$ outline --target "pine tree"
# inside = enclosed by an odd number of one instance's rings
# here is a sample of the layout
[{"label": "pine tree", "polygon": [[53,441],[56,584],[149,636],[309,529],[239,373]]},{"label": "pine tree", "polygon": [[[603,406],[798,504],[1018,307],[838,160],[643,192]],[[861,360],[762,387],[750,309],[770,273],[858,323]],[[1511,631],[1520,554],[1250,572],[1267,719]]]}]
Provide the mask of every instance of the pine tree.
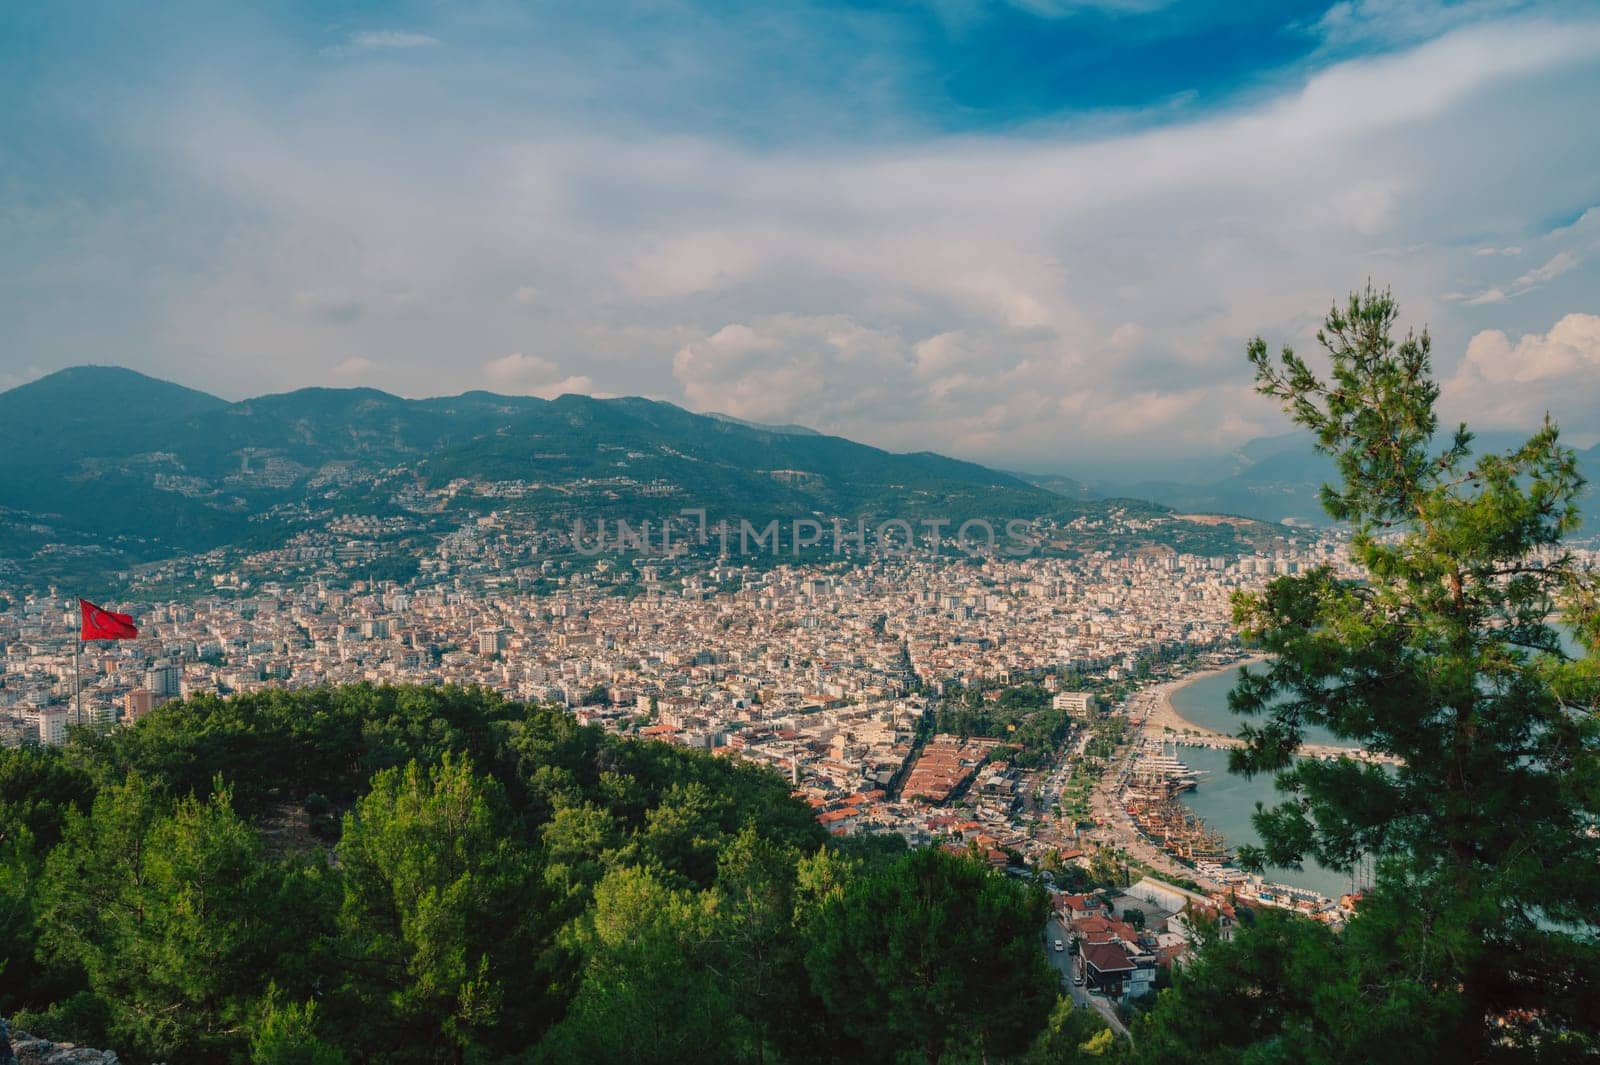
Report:
[{"label": "pine tree", "polygon": [[295,893],[278,867],[262,861],[259,835],[233,811],[231,791],[218,783],[207,800],[187,796],[168,808],[146,779],[132,772],[122,782],[102,789],[88,814],[68,813],[62,844],[50,854],[40,882],[39,900],[44,956],[81,972],[97,1011],[106,1017],[102,1037],[125,1048],[159,1057],[198,1060],[219,1056],[237,1037],[280,944],[286,908]]},{"label": "pine tree", "polygon": [[[1266,667],[1244,673],[1229,699],[1234,710],[1251,718],[1231,767],[1246,774],[1273,773],[1287,801],[1255,817],[1264,845],[1243,855],[1250,862],[1292,866],[1309,856],[1336,868],[1375,858],[1378,877],[1341,945],[1342,977],[1276,1027],[1299,1032],[1293,1051],[1298,1060],[1335,1060],[1353,1053],[1376,1059],[1479,1061],[1538,1058],[1565,1060],[1600,1051],[1600,702],[1600,595],[1593,574],[1562,543],[1579,525],[1580,474],[1549,420],[1520,447],[1503,454],[1477,452],[1464,424],[1439,445],[1429,334],[1393,336],[1399,308],[1389,292],[1368,287],[1331,311],[1318,337],[1330,363],[1326,379],[1287,347],[1275,361],[1259,338],[1248,348],[1260,392],[1276,399],[1336,463],[1341,482],[1322,491],[1327,512],[1352,530],[1351,555],[1365,576],[1344,580],[1329,566],[1277,580],[1234,604],[1242,633],[1272,657]],[[1314,725],[1398,763],[1296,759],[1306,729]]]},{"label": "pine tree", "polygon": [[346,817],[337,852],[345,882],[341,913],[348,996],[355,1000],[362,1038],[383,1046],[385,1061],[434,1061],[439,1045],[448,1046],[458,1062],[472,1050],[495,1048],[501,1040],[518,1046],[548,1018],[546,958],[541,943],[550,933],[540,871],[531,852],[509,837],[502,790],[492,779],[476,774],[469,759],[448,754],[429,772],[415,763],[374,775],[371,790]]},{"label": "pine tree", "polygon": [[977,860],[927,847],[907,854],[885,870],[858,877],[822,901],[808,927],[812,940],[805,960],[814,987],[836,1025],[861,1044],[865,1059],[889,1061],[917,1055],[929,1063],[973,1057],[989,1060],[1023,1053],[1047,1020],[1059,982],[1040,949],[1039,935],[1049,913],[1045,894],[1004,879]]}]

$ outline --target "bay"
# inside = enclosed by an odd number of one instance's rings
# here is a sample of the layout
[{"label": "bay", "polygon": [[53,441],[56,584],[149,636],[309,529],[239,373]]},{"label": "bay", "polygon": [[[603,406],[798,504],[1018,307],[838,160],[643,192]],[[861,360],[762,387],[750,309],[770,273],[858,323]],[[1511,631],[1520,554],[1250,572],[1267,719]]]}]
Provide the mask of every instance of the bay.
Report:
[{"label": "bay", "polygon": [[[1224,836],[1230,848],[1260,842],[1251,820],[1258,802],[1269,808],[1282,800],[1269,774],[1248,779],[1227,772],[1227,750],[1181,747],[1174,752],[1181,761],[1204,774],[1197,788],[1180,796],[1180,801]],[[1251,719],[1230,712],[1226,696],[1237,680],[1238,669],[1199,676],[1171,693],[1172,707],[1183,719],[1216,732],[1236,736],[1241,724]],[[1309,889],[1333,898],[1352,889],[1351,876],[1308,860],[1300,870],[1268,868],[1265,879]],[[1304,729],[1305,742],[1331,746],[1357,746],[1318,726]],[[1575,658],[1584,657],[1583,647],[1566,631],[1560,633],[1565,652]]]},{"label": "bay", "polygon": [[[1249,779],[1228,773],[1226,749],[1177,748],[1176,756],[1187,765],[1204,774],[1196,789],[1181,794],[1180,801],[1224,836],[1231,850],[1242,844],[1258,845],[1260,840],[1251,821],[1257,801],[1269,807],[1282,800],[1268,775]],[[1332,899],[1351,890],[1350,874],[1324,867],[1308,859],[1299,870],[1270,867],[1264,871],[1265,880],[1310,889]]]},{"label": "bay", "polygon": [[[1265,718],[1252,718],[1234,714],[1228,707],[1227,694],[1237,681],[1238,668],[1200,676],[1172,692],[1170,702],[1180,716],[1197,725],[1227,735],[1236,735],[1245,722],[1263,722]],[[1350,741],[1338,738],[1325,728],[1308,725],[1303,731],[1305,743],[1333,746],[1355,747]],[[1263,669],[1264,665],[1253,668]]]},{"label": "bay", "polygon": [[[1184,747],[1176,749],[1176,756],[1203,775],[1197,788],[1180,796],[1180,801],[1224,836],[1231,850],[1245,844],[1258,845],[1260,840],[1250,819],[1258,803],[1270,807],[1281,801],[1269,774],[1248,778],[1228,773],[1226,750]],[[1230,712],[1226,696],[1237,680],[1237,668],[1198,677],[1171,693],[1172,707],[1186,720],[1215,732],[1234,735],[1248,718]],[[1299,870],[1268,867],[1264,879],[1316,891],[1332,899],[1353,889],[1350,875],[1321,865],[1308,859]],[[1305,742],[1336,746],[1355,746],[1320,727],[1305,728]]]}]

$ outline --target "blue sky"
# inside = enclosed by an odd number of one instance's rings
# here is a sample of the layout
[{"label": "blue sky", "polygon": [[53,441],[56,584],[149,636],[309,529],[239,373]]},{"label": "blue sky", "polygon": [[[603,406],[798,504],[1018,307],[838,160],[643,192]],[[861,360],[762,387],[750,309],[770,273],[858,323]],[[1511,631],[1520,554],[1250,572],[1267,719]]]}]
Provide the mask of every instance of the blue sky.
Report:
[{"label": "blue sky", "polygon": [[1551,408],[1580,440],[1600,438],[1600,141],[1600,12],[1591,4],[1358,0],[1318,3],[946,2],[877,4],[585,3],[11,4],[0,23],[0,388],[73,363],[119,363],[233,397],[310,385],[365,384],[413,396],[463,391],[639,393],[759,420],[798,421],[894,448],[933,448],[991,462],[1078,471],[1226,449],[1282,424],[1250,390],[1241,346],[1251,333],[1304,346],[1329,300],[1368,278],[1392,284],[1414,319],[1433,328],[1449,410],[1485,425],[1521,425]]}]

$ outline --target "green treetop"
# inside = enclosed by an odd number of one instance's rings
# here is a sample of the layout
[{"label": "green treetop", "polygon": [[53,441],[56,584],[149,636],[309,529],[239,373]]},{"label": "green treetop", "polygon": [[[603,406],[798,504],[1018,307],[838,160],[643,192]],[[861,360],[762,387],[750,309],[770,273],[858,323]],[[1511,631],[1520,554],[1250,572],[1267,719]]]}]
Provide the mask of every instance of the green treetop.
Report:
[{"label": "green treetop", "polygon": [[[1465,425],[1436,445],[1438,385],[1432,380],[1428,334],[1393,337],[1399,309],[1389,293],[1368,288],[1331,312],[1318,336],[1330,363],[1326,379],[1287,347],[1275,361],[1259,338],[1249,346],[1260,392],[1276,399],[1337,463],[1341,483],[1323,489],[1325,509],[1352,529],[1351,555],[1365,576],[1343,580],[1328,566],[1281,579],[1235,601],[1242,634],[1272,656],[1269,666],[1244,673],[1229,699],[1234,711],[1252,717],[1231,768],[1244,773],[1273,772],[1286,801],[1255,816],[1263,847],[1241,853],[1252,864],[1295,865],[1306,857],[1347,869],[1367,855],[1377,860],[1377,881],[1339,947],[1338,965],[1303,965],[1297,977],[1320,985],[1253,1031],[1265,1041],[1291,1033],[1296,1060],[1565,1060],[1600,1051],[1600,831],[1600,731],[1596,717],[1600,621],[1594,576],[1561,545],[1579,522],[1576,462],[1549,420],[1520,447],[1505,454],[1476,454]],[[1306,728],[1315,725],[1400,764],[1294,759]],[[1563,649],[1563,626],[1584,648],[1579,658]],[[1319,940],[1304,957],[1329,955]],[[1274,979],[1297,979],[1293,966]]]},{"label": "green treetop", "polygon": [[1023,1053],[1053,1006],[1057,981],[1041,950],[1040,933],[1048,916],[1048,902],[1042,892],[1022,892],[975,860],[930,848],[910,852],[887,869],[861,877],[822,903],[809,928],[812,938],[806,961],[813,986],[844,1033],[860,1042],[860,1060],[892,1061],[919,1055],[929,1063],[969,1056],[990,1060]]}]

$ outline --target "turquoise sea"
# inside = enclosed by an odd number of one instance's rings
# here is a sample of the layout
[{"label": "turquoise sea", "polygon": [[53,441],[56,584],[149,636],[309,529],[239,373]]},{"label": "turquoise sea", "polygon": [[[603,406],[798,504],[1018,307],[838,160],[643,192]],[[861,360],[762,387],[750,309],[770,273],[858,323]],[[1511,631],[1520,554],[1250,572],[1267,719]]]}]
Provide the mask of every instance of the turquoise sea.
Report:
[{"label": "turquoise sea", "polygon": [[[1227,767],[1228,751],[1203,748],[1181,747],[1172,752],[1187,765],[1204,774],[1197,788],[1181,795],[1181,801],[1225,836],[1230,846],[1260,843],[1250,819],[1258,803],[1270,806],[1281,800],[1269,775],[1248,779],[1228,773]],[[1172,693],[1172,704],[1179,714],[1188,720],[1218,732],[1234,734],[1243,719],[1229,711],[1226,696],[1236,680],[1236,669],[1200,678]],[[1333,898],[1352,889],[1351,875],[1308,862],[1299,870],[1268,868],[1266,879],[1309,889]],[[1322,729],[1307,729],[1307,742],[1348,746]]]},{"label": "turquoise sea", "polygon": [[[1227,751],[1181,747],[1172,752],[1187,765],[1205,774],[1197,788],[1181,796],[1181,801],[1226,837],[1230,846],[1260,842],[1250,819],[1258,803],[1269,806],[1281,801],[1270,777],[1247,779],[1227,773]],[[1237,668],[1220,673],[1198,678],[1172,693],[1172,705],[1183,718],[1220,733],[1235,734],[1245,719],[1228,710],[1227,694],[1237,679]],[[1308,862],[1302,870],[1268,869],[1267,879],[1311,889],[1333,898],[1352,889],[1351,876]],[[1333,746],[1353,746],[1322,728],[1306,728],[1305,741]],[[1583,649],[1569,634],[1562,633],[1563,646],[1570,655],[1582,657]]]},{"label": "turquoise sea", "polygon": [[[1204,774],[1198,787],[1179,797],[1183,803],[1225,836],[1230,847],[1260,843],[1250,819],[1258,802],[1269,806],[1281,800],[1268,776],[1248,779],[1227,772],[1228,751],[1203,748],[1178,748],[1175,753],[1181,761]],[[1350,875],[1326,868],[1308,860],[1300,870],[1269,868],[1265,874],[1267,880],[1312,889],[1331,899],[1351,890]]]},{"label": "turquoise sea", "polygon": [[[1171,697],[1172,704],[1180,716],[1199,725],[1217,732],[1232,735],[1237,733],[1242,723],[1253,720],[1232,713],[1227,706],[1227,694],[1237,680],[1238,669],[1231,669],[1224,672],[1203,676],[1176,690]],[[1354,746],[1347,741],[1340,740],[1324,728],[1308,727],[1305,731],[1304,742],[1335,746]],[[1252,668],[1257,670],[1266,668],[1263,664]]]}]

